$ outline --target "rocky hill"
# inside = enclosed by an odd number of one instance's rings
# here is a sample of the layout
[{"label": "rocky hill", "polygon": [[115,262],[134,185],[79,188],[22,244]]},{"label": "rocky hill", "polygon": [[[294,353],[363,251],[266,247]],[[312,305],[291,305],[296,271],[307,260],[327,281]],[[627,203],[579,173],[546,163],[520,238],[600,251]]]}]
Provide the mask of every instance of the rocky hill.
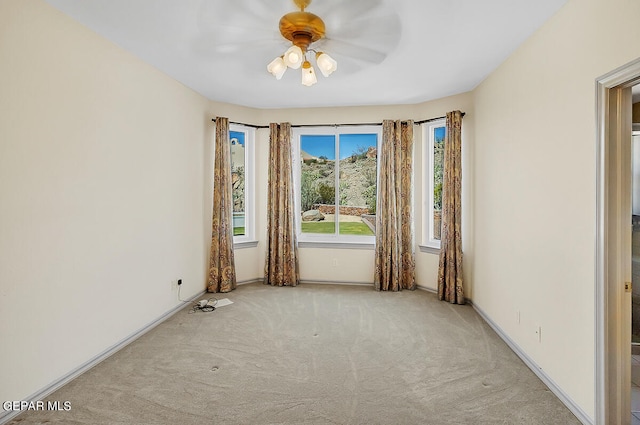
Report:
[{"label": "rocky hill", "polygon": [[[340,182],[339,193],[341,205],[356,206],[368,206],[371,213],[375,213],[376,179],[376,149],[370,149],[366,152],[340,160]],[[302,168],[303,210],[308,209],[315,203],[333,204],[335,200],[335,161],[317,159],[304,161]]]}]

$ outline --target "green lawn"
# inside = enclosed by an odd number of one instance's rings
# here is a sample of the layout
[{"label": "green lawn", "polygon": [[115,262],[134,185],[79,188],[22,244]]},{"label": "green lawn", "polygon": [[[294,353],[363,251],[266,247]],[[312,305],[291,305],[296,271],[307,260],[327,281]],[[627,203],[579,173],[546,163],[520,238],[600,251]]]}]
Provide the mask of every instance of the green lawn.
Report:
[{"label": "green lawn", "polygon": [[245,233],[245,227],[234,227],[234,236],[239,235],[244,235]]},{"label": "green lawn", "polygon": [[[345,235],[368,235],[373,236],[374,234],[366,224],[359,222],[340,222],[340,234]],[[330,234],[335,232],[334,222],[302,222],[302,233],[317,233]]]}]

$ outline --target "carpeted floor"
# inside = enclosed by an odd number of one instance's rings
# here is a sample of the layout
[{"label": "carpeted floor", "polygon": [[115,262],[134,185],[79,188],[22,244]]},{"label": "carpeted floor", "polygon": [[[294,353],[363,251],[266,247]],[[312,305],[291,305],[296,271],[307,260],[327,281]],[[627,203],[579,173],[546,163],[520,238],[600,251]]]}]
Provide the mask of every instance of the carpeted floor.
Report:
[{"label": "carpeted floor", "polygon": [[580,424],[575,417],[478,316],[470,306],[458,306],[438,301],[435,295],[424,291],[376,292],[370,287],[303,284],[295,288],[277,288],[253,283],[216,297],[230,299],[235,303],[207,313],[188,314],[188,307],[128,346],[51,395],[48,400],[71,401],[71,411],[27,411],[9,423],[14,424],[466,424]]}]

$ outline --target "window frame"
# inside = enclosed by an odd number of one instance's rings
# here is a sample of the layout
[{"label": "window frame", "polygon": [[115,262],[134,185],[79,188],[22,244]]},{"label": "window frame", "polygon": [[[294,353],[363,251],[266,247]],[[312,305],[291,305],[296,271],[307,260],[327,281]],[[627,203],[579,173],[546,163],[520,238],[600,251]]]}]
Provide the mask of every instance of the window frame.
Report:
[{"label": "window frame", "polygon": [[[339,221],[339,202],[340,198],[339,185],[339,150],[341,134],[376,134],[377,138],[376,150],[380,153],[382,138],[382,125],[355,126],[345,125],[329,126],[297,127],[292,128],[292,148],[294,160],[294,190],[296,222],[296,232],[299,247],[358,249],[375,249],[375,235],[370,236],[356,235],[339,235],[339,225],[337,226],[334,234],[315,234],[302,232],[301,207],[301,173],[302,169],[301,148],[301,136],[308,135],[329,135],[335,137],[337,156],[334,173],[336,177],[335,198],[337,204],[336,215]],[[376,159],[376,189],[379,183],[379,155]]]},{"label": "window frame", "polygon": [[441,241],[434,238],[434,176],[435,166],[434,162],[435,132],[435,128],[445,127],[445,141],[446,139],[446,120],[445,118],[422,124],[423,140],[423,146],[426,146],[426,150],[423,154],[423,167],[426,179],[425,185],[427,189],[425,198],[423,200],[423,228],[422,243],[420,246],[421,252],[426,252],[439,253],[441,246]]},{"label": "window frame", "polygon": [[[233,235],[234,249],[238,249],[256,247],[258,242],[255,238],[255,128],[238,124],[229,123],[229,132],[237,132],[244,133],[245,137],[245,147],[244,151],[245,155],[244,162],[245,194],[245,235]],[[231,139],[231,135],[229,135],[229,142]]]}]

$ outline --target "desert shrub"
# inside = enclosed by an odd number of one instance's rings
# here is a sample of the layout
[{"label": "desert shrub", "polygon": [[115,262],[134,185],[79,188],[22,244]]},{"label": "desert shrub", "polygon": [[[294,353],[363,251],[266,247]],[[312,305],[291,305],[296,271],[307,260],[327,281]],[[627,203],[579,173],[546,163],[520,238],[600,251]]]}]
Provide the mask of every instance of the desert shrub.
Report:
[{"label": "desert shrub", "polygon": [[363,191],[363,196],[370,214],[376,214],[377,200],[377,193],[376,186],[372,185],[368,187]]},{"label": "desert shrub", "polygon": [[320,196],[317,190],[316,186],[316,182],[319,176],[317,172],[312,171],[308,170],[304,170],[301,174],[301,205],[302,211],[306,211],[312,209],[313,205],[320,201]]},{"label": "desert shrub", "polygon": [[347,205],[348,203],[348,199],[347,188],[348,184],[345,180],[341,180],[339,186],[340,200],[340,204],[343,205]]},{"label": "desert shrub", "polygon": [[441,210],[442,208],[442,183],[439,183],[435,185],[434,190],[434,209],[437,210]]},{"label": "desert shrub", "polygon": [[330,205],[335,203],[335,187],[324,184],[319,184],[317,191],[321,199],[321,202],[325,204],[330,204]]},{"label": "desert shrub", "polygon": [[363,168],[362,173],[363,177],[364,175],[365,180],[365,184],[367,187],[371,186],[375,186],[377,182],[377,174],[375,164],[371,167]]},{"label": "desert shrub", "polygon": [[232,188],[233,210],[235,212],[244,212],[245,206],[244,207],[245,195],[245,178],[244,167],[237,167],[232,173],[232,181],[233,179]]}]

